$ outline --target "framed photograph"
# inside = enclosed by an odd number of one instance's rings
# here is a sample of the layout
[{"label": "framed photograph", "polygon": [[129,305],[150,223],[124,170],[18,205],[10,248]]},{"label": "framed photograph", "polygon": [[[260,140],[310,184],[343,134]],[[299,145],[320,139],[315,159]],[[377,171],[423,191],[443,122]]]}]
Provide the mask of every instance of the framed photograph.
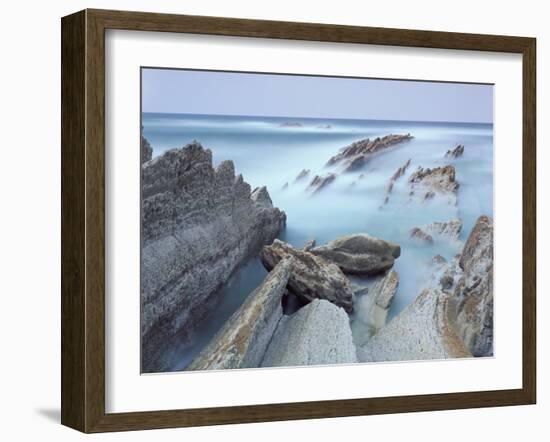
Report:
[{"label": "framed photograph", "polygon": [[536,275],[535,38],[97,10],[87,10],[62,18],[62,423],[84,432],[97,432],[530,404],[536,401],[535,289]]}]

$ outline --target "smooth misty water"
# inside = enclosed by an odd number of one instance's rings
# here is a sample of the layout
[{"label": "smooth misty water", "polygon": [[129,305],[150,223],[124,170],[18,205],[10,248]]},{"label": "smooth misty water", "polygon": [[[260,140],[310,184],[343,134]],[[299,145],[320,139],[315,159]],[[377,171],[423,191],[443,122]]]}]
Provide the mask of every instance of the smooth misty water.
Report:
[{"label": "smooth misty water", "polygon": [[[253,187],[266,185],[274,204],[287,213],[287,227],[279,238],[301,248],[308,239],[315,238],[320,245],[342,235],[363,232],[401,245],[402,253],[394,267],[400,276],[399,288],[389,314],[389,320],[412,301],[429,275],[429,265],[433,256],[439,254],[448,259],[460,252],[460,245],[437,241],[430,247],[409,240],[409,229],[432,222],[460,218],[464,223],[461,239],[465,239],[479,215],[493,215],[493,132],[491,124],[442,123],[249,117],[152,114],[143,114],[143,133],[153,147],[153,157],[173,147],[180,147],[194,140],[200,141],[204,147],[212,150],[214,166],[227,159],[234,161],[235,169]],[[332,184],[314,196],[306,192],[307,185],[314,175],[334,171],[323,166],[341,148],[357,140],[391,134],[412,134],[414,139],[372,159],[360,172],[339,175]],[[183,369],[195,354],[199,352],[266,274],[258,260],[253,260],[240,270],[225,290],[223,302],[214,314],[204,323],[192,348],[182,349],[177,356],[179,362],[174,370]],[[434,167],[451,163],[456,167],[456,180],[460,183],[457,208],[435,200],[422,204],[408,201],[407,177],[419,166]],[[388,178],[410,158],[412,162],[405,175],[396,182],[388,204],[380,208]],[[465,144],[465,153],[461,158],[450,161],[443,158],[446,151],[458,144]],[[294,179],[303,168],[312,170],[312,177],[295,184]],[[302,127],[281,127],[283,122],[298,122]],[[289,189],[281,189],[287,181]]]}]

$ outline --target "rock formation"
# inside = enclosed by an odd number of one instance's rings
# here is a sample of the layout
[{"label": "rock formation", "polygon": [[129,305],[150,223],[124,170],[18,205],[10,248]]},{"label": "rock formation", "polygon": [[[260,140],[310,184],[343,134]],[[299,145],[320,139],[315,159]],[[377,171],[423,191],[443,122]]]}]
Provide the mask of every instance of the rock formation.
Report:
[{"label": "rock formation", "polygon": [[386,186],[385,190],[385,194],[383,204],[387,204],[394,185],[397,180],[404,175],[411,162],[411,158],[409,160],[396,170],[394,174],[390,178]]},{"label": "rock formation", "polygon": [[344,273],[364,275],[373,275],[381,273],[391,268],[394,264],[394,260],[400,256],[400,246],[371,236],[366,234],[355,234],[353,235],[343,236],[324,245],[316,247],[309,251],[313,254],[322,257],[336,264]]},{"label": "rock formation", "polygon": [[309,239],[305,244],[302,250],[305,251],[310,251],[316,244],[316,240],[314,239]]},{"label": "rock formation", "polygon": [[261,365],[267,367],[318,365],[353,363],[357,362],[356,352],[349,323],[349,319],[344,310],[325,300],[314,300],[291,316],[284,316],[280,322],[273,336]]},{"label": "rock formation", "polygon": [[285,190],[288,189],[289,185],[288,182],[285,182],[281,188],[281,190]]},{"label": "rock formation", "polygon": [[343,308],[348,312],[353,311],[353,293],[350,281],[335,264],[309,252],[297,249],[275,238],[273,244],[264,247],[260,253],[260,258],[265,268],[270,271],[277,265],[280,260],[287,256],[292,256],[294,260],[293,270],[288,283],[288,291],[307,302],[317,299],[325,299]]},{"label": "rock formation", "polygon": [[298,122],[284,122],[279,125],[279,127],[297,128],[302,127],[302,124]]},{"label": "rock formation", "polygon": [[434,257],[434,272],[429,282],[413,302],[358,349],[358,359],[363,362],[375,361],[435,359],[480,356],[491,356],[493,352],[493,220],[486,216],[481,216],[477,221],[468,238],[461,254],[448,263],[443,259]]},{"label": "rock formation", "polygon": [[410,230],[409,234],[411,238],[420,242],[424,244],[432,245],[434,242],[433,237],[425,232],[420,228],[416,227],[415,227]]},{"label": "rock formation", "polygon": [[352,327],[355,345],[364,345],[369,338],[378,330],[386,324],[386,318],[399,284],[399,278],[397,272],[391,271],[376,283],[367,294],[361,297],[357,302],[354,311],[354,319]]},{"label": "rock formation", "polygon": [[493,220],[486,216],[481,216],[477,221],[466,242],[458,264],[463,272],[457,282],[454,294],[457,306],[456,311],[458,332],[473,356],[491,356],[493,352]]},{"label": "rock formation", "polygon": [[142,368],[143,372],[162,371],[168,369],[172,361],[166,360],[170,352],[164,351],[176,337],[179,343],[189,341],[196,327],[218,302],[220,290],[237,268],[251,257],[256,255],[264,244],[271,243],[285,225],[285,213],[273,207],[266,189],[261,187],[251,194],[250,186],[244,182],[241,175],[235,176],[233,162],[223,161],[215,170],[212,166],[212,153],[195,142],[180,149],[171,150],[142,165],[142,223],[141,300]]},{"label": "rock formation", "polygon": [[141,136],[141,162],[142,164],[152,159],[152,154],[153,150],[150,144],[146,138],[142,135]]},{"label": "rock formation", "polygon": [[451,165],[441,167],[437,167],[432,169],[419,167],[409,178],[410,190],[410,197],[417,196],[423,201],[439,196],[446,199],[449,204],[457,205],[457,192],[459,185],[455,178],[455,168]]},{"label": "rock formation", "polygon": [[413,138],[410,134],[405,135],[388,135],[381,138],[379,137],[373,140],[366,139],[355,142],[348,146],[343,148],[338,154],[329,159],[326,166],[331,166],[342,163],[345,172],[357,170],[363,167],[372,156]]},{"label": "rock formation", "polygon": [[447,151],[444,157],[448,159],[457,158],[463,155],[464,151],[464,145],[457,145],[456,147]]},{"label": "rock formation", "polygon": [[295,183],[300,181],[304,179],[309,176],[311,171],[308,169],[302,169],[298,174],[295,179],[294,181]]},{"label": "rock formation", "polygon": [[277,326],[283,315],[282,308],[282,297],[286,290],[286,285],[292,272],[292,258],[288,257],[281,260],[265,279],[260,286],[249,295],[243,304],[230,318],[216,335],[186,369],[190,370],[229,369],[259,367]]},{"label": "rock formation", "polygon": [[323,176],[316,175],[310,183],[308,188],[314,194],[318,192],[326,187],[333,182],[336,178],[336,174],[332,173],[329,173]]}]

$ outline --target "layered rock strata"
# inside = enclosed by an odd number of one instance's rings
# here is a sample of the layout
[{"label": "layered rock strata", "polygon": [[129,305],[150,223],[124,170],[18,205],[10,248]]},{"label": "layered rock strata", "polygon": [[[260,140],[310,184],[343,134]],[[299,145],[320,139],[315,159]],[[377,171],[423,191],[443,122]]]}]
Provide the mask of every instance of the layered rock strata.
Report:
[{"label": "layered rock strata", "polygon": [[388,203],[390,195],[397,180],[404,175],[411,162],[411,158],[400,167],[398,168],[390,178],[386,186],[383,204],[384,205]]},{"label": "layered rock strata", "polygon": [[355,142],[348,146],[343,148],[338,154],[330,158],[325,166],[333,166],[339,164],[343,165],[343,170],[347,172],[358,170],[364,166],[369,160],[374,155],[385,151],[413,138],[409,133],[405,135],[388,135],[383,137],[379,137],[373,140],[366,139]]},{"label": "layered rock strata", "polygon": [[179,342],[189,341],[197,325],[219,301],[220,290],[239,266],[258,253],[263,245],[271,243],[285,225],[285,213],[273,207],[266,188],[256,189],[253,193],[240,174],[236,177],[232,161],[225,161],[213,169],[211,152],[195,142],[180,149],[171,150],[142,165],[142,228],[141,297],[142,371],[147,372],[167,370],[173,362],[166,359],[171,352],[164,351],[176,337]]},{"label": "layered rock strata", "polygon": [[429,200],[438,196],[444,199],[450,204],[456,205],[457,201],[457,193],[459,185],[455,177],[455,168],[451,165],[441,167],[437,167],[432,169],[419,167],[409,178],[410,191],[409,193],[411,197],[418,197],[422,201]]}]

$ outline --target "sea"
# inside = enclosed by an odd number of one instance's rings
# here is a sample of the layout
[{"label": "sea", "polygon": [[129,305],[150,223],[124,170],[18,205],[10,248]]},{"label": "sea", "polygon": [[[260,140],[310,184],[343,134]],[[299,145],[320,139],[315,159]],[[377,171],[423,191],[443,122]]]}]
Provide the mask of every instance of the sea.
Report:
[{"label": "sea", "polygon": [[[236,170],[252,188],[266,186],[274,205],[287,213],[287,226],[278,238],[297,247],[303,247],[307,240],[314,239],[318,245],[348,234],[365,233],[401,245],[401,254],[393,267],[399,274],[399,286],[388,316],[389,321],[412,302],[429,277],[432,258],[438,254],[449,260],[461,251],[462,244],[458,242],[435,241],[433,245],[426,245],[410,239],[409,230],[433,222],[459,218],[464,222],[460,239],[464,241],[479,215],[493,216],[493,124],[474,123],[360,120],[342,119],[142,113],[143,134],[153,147],[153,157],[196,140],[212,151],[214,166],[225,160],[232,160]],[[244,264],[232,278],[224,291],[220,305],[202,324],[191,346],[174,345],[170,351],[175,352],[173,371],[184,370],[194,356],[198,354],[249,294],[261,283],[267,273],[258,259],[254,258]],[[334,182],[315,194],[307,188],[313,176],[339,171],[338,167],[326,168],[327,161],[341,149],[358,140],[409,133],[415,138],[373,158],[362,169],[351,173],[339,174]],[[407,177],[419,167],[433,167],[454,164],[459,185],[457,206],[436,199],[422,203],[409,197]],[[411,163],[405,175],[395,182],[388,204],[383,205],[386,185],[395,171],[410,159]],[[452,160],[444,158],[446,151],[460,144],[465,146],[464,155]],[[307,179],[295,182],[296,177],[303,168],[312,171]],[[354,283],[368,285],[368,281],[354,278]]]}]

